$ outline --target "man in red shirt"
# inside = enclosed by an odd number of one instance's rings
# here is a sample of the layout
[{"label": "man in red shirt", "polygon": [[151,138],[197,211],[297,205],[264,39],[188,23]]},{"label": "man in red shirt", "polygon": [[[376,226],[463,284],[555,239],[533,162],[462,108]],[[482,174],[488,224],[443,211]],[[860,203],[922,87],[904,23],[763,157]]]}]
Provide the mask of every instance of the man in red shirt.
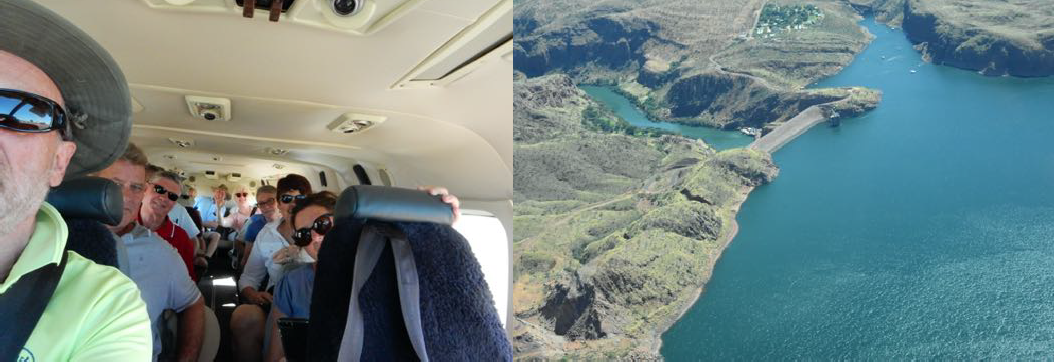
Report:
[{"label": "man in red shirt", "polygon": [[140,224],[155,233],[174,247],[187,267],[188,273],[192,280],[198,282],[198,277],[195,272],[193,262],[195,254],[194,244],[182,228],[170,221],[168,214],[177,203],[181,190],[181,177],[173,172],[164,170],[152,165],[148,169],[147,175],[148,185],[141,205],[138,219]]}]

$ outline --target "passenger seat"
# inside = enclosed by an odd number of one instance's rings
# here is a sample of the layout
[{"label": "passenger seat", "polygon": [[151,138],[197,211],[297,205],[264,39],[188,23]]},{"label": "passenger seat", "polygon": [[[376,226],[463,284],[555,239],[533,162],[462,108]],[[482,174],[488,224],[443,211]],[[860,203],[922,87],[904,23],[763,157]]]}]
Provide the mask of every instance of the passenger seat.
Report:
[{"label": "passenger seat", "polygon": [[103,224],[114,226],[120,223],[123,210],[123,197],[120,187],[108,179],[96,177],[82,177],[65,181],[57,187],[51,189],[45,200],[59,211],[67,225],[69,232],[65,248],[99,264],[118,268],[118,260],[116,248],[116,240],[113,235]]},{"label": "passenger seat", "polygon": [[512,360],[511,345],[498,316],[479,264],[464,237],[450,227],[452,216],[450,206],[421,191],[389,187],[356,185],[343,191],[334,212],[335,228],[327,234],[320,250],[311,308],[307,346],[308,360],[481,360],[485,361]]}]

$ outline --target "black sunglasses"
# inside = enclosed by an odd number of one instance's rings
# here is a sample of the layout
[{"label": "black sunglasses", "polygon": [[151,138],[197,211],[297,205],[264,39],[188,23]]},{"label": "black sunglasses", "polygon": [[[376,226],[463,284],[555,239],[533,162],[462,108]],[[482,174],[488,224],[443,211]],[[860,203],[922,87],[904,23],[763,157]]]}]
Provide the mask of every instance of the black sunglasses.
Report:
[{"label": "black sunglasses", "polygon": [[69,140],[69,132],[66,112],[59,104],[45,97],[32,93],[11,89],[0,89],[0,127],[18,132],[35,133],[43,133],[58,130],[61,137],[65,140]]},{"label": "black sunglasses", "polygon": [[287,204],[293,202],[295,198],[295,200],[301,200],[305,199],[307,195],[291,195],[285,194],[280,196],[280,201],[283,203]]},{"label": "black sunglasses", "polygon": [[235,193],[235,196],[238,197],[247,197],[248,195],[248,193]]},{"label": "black sunglasses", "polygon": [[163,187],[159,185],[154,185],[154,191],[158,194],[159,194],[163,195],[167,193],[168,198],[172,201],[176,201],[178,200],[180,196],[178,194],[171,192],[168,191]]},{"label": "black sunglasses", "polygon": [[320,235],[324,235],[333,228],[333,223],[331,218],[333,214],[324,214],[315,219],[311,227],[307,227],[298,229],[293,233],[293,237],[295,245],[302,247],[309,245],[312,240],[311,231],[313,230]]}]

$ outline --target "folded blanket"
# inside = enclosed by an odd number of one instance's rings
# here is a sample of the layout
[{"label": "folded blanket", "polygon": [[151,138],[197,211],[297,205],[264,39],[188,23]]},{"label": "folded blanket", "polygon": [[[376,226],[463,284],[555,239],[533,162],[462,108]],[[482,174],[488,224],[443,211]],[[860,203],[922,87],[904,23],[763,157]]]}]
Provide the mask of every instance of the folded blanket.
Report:
[{"label": "folded blanket", "polygon": [[[420,295],[420,315],[427,355],[432,361],[512,360],[511,346],[498,316],[479,264],[464,237],[448,226],[429,223],[390,223],[405,234],[410,245],[419,277]],[[351,292],[355,257],[363,224],[361,220],[338,219],[335,228],[327,234],[320,251],[311,308],[308,354],[311,361],[335,361],[344,332]],[[417,356],[409,338],[400,307],[393,252],[390,244],[385,247],[377,265],[363,287],[358,298],[362,310],[365,332],[362,355],[362,361],[417,360]]]}]

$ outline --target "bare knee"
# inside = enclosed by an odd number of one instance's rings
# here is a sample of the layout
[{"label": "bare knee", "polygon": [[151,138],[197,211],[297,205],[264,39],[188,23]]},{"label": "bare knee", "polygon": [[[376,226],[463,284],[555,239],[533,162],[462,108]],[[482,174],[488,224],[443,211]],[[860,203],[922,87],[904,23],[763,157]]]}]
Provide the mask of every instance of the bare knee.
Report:
[{"label": "bare knee", "polygon": [[265,317],[262,309],[258,305],[244,304],[236,308],[231,317],[231,329],[240,332],[241,335],[246,335],[251,331],[258,330],[262,331],[265,323]]}]

